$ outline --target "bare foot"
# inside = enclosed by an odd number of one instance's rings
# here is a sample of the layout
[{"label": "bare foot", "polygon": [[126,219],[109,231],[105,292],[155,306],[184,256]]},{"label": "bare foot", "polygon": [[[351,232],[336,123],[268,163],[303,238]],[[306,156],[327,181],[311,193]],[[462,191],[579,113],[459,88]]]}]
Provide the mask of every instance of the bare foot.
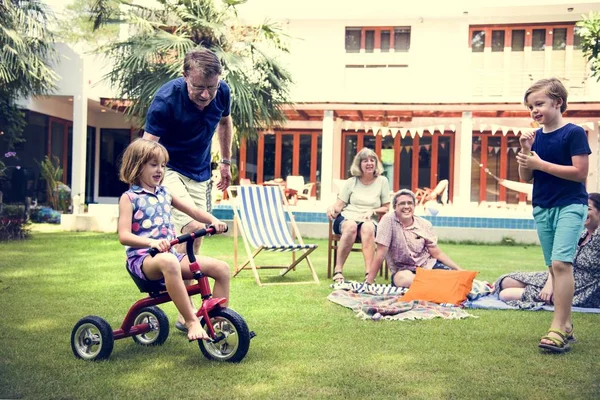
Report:
[{"label": "bare foot", "polygon": [[188,329],[188,338],[190,341],[197,340],[201,340],[208,339],[208,336],[206,332],[202,327],[199,321],[197,319],[193,321],[185,324]]}]

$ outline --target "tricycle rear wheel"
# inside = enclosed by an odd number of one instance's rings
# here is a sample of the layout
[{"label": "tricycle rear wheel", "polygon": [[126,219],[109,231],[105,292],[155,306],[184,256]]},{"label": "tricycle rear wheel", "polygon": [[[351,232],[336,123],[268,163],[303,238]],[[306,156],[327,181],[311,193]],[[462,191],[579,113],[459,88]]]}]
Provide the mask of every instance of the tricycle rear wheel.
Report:
[{"label": "tricycle rear wheel", "polygon": [[107,359],[113,350],[114,342],[113,332],[111,326],[102,318],[95,316],[87,316],[78,321],[72,330],[71,339],[71,345],[74,355],[78,358],[90,361],[97,361]]},{"label": "tricycle rear wheel", "polygon": [[147,307],[140,310],[134,321],[134,325],[146,323],[150,324],[151,330],[143,334],[133,336],[133,340],[137,343],[144,346],[155,346],[162,345],[168,337],[169,333],[169,320],[165,313],[159,308],[155,306]]}]

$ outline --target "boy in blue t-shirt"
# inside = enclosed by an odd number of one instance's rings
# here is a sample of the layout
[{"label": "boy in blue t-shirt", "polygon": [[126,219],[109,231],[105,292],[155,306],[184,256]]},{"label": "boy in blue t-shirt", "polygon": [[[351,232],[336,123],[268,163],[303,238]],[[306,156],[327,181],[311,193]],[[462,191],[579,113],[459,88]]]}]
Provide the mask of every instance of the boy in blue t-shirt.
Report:
[{"label": "boy in blue t-shirt", "polygon": [[534,180],[532,201],[534,218],[545,261],[553,278],[553,300],[555,309],[551,326],[546,336],[542,337],[538,347],[555,353],[563,353],[570,350],[570,343],[574,341],[571,311],[574,290],[573,261],[576,251],[578,238],[583,228],[587,213],[587,195],[585,183],[588,173],[588,157],[591,152],[585,131],[581,127],[564,121],[562,115],[567,107],[567,90],[557,78],[539,80],[526,91],[524,101],[533,119],[544,127],[534,132],[523,133],[520,138],[521,151],[517,155],[520,178],[527,182]]}]

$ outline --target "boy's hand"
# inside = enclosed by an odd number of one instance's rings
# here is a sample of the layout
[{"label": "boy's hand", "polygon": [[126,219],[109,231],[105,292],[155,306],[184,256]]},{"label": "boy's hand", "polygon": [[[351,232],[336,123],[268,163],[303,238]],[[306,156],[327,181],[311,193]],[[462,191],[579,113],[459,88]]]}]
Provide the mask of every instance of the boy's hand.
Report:
[{"label": "boy's hand", "polygon": [[222,233],[226,231],[227,229],[227,224],[223,222],[216,218],[214,218],[211,223],[211,225],[213,225],[218,233]]},{"label": "boy's hand", "polygon": [[519,138],[520,145],[523,153],[527,154],[530,152],[535,138],[535,131],[531,131],[533,132],[529,132],[521,133],[521,134]]},{"label": "boy's hand", "polygon": [[526,153],[520,152],[516,156],[519,166],[530,170],[534,170],[538,169],[543,161],[541,159],[535,152],[530,152]]},{"label": "boy's hand", "polygon": [[158,249],[160,252],[164,252],[169,250],[171,246],[169,240],[165,239],[161,239],[159,240],[151,240],[150,243],[149,247]]}]

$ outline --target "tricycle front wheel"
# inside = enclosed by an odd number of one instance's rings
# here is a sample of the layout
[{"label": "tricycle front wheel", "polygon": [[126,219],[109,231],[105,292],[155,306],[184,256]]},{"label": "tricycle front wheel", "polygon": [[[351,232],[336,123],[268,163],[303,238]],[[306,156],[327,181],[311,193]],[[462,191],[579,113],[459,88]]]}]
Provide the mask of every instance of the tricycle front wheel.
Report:
[{"label": "tricycle front wheel", "polygon": [[[200,349],[204,356],[210,360],[233,362],[240,362],[246,355],[249,349],[251,335],[247,325],[243,318],[236,312],[227,308],[217,308],[209,312],[209,316],[214,329],[216,337],[215,341],[198,340]],[[206,322],[203,318],[202,325],[206,330]]]}]

